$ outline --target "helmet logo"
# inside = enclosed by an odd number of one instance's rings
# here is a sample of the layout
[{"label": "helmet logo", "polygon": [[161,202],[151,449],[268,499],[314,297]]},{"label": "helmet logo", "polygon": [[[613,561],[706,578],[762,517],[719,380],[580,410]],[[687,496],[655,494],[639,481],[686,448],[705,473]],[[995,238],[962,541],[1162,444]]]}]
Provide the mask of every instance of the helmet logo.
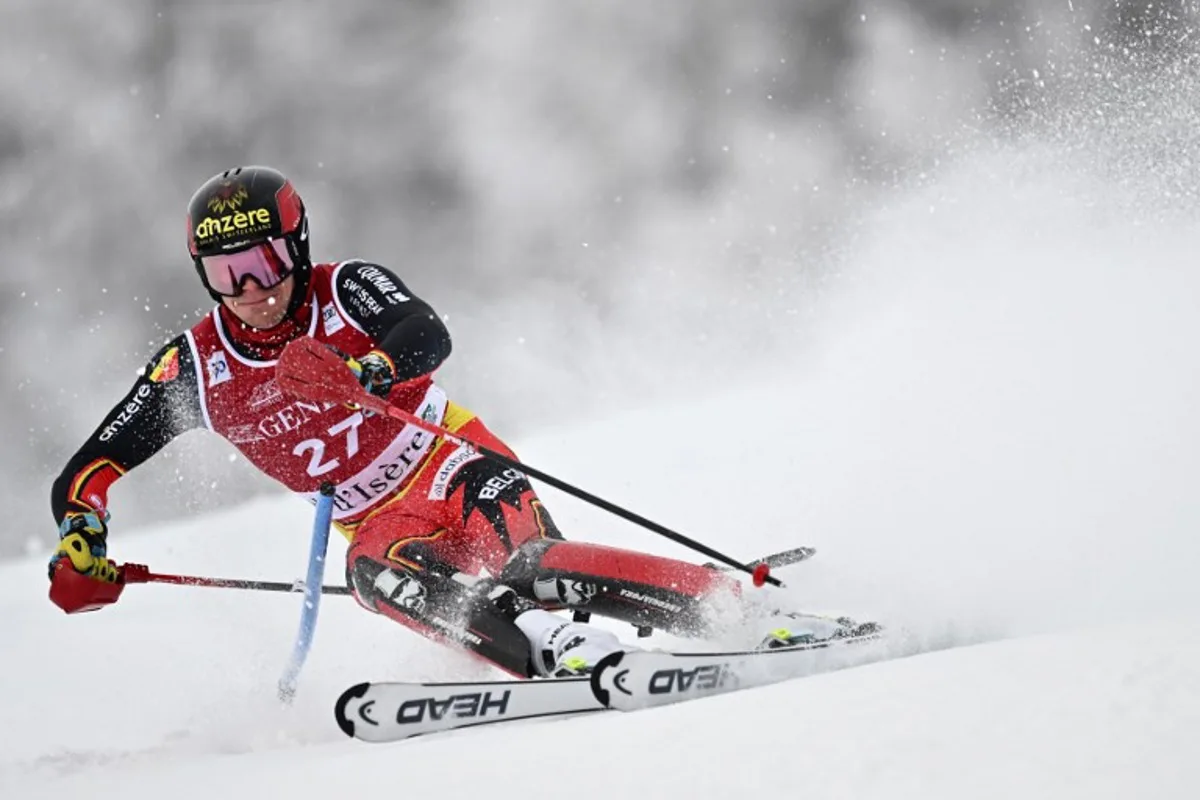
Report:
[{"label": "helmet logo", "polygon": [[221,239],[228,246],[232,240],[243,241],[250,236],[269,234],[272,224],[272,219],[269,209],[260,208],[245,212],[238,212],[217,217],[206,217],[195,227],[194,236],[198,243],[207,244],[211,240]]},{"label": "helmet logo", "polygon": [[242,184],[227,183],[220,186],[207,202],[207,206],[212,212],[219,214],[238,210],[250,195]]}]

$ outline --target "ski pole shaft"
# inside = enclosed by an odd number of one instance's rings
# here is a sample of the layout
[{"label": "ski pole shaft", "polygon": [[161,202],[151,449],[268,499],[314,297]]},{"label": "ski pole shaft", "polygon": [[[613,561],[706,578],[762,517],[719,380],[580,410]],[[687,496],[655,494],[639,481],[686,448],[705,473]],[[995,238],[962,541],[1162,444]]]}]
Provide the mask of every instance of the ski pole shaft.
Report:
[{"label": "ski pole shaft", "polygon": [[[127,564],[122,567],[125,583],[154,583],[219,588],[228,588],[270,592],[297,593],[305,591],[306,585],[304,581],[285,582],[248,579],[234,579],[170,574],[150,572],[144,565],[134,564]],[[322,585],[319,591],[325,595],[349,595],[351,591],[348,586]]]},{"label": "ski pole shaft", "polygon": [[317,622],[328,542],[331,526],[334,495],[334,486],[328,483],[321,485],[317,503],[304,595],[304,601],[299,629],[290,659],[278,683],[278,698],[285,703],[290,703],[295,696],[298,679],[310,649]]},{"label": "ski pole shaft", "polygon": [[770,565],[762,564],[752,567],[700,542],[508,456],[481,445],[464,435],[455,433],[411,414],[366,391],[360,384],[339,355],[311,337],[301,337],[287,344],[278,362],[276,374],[281,386],[292,393],[310,400],[356,404],[365,409],[415,426],[431,434],[457,444],[469,446],[482,455],[519,472],[538,479],[566,493],[713,559],[752,576],[754,584],[760,586],[764,583],[782,587],[781,582],[769,574]]}]

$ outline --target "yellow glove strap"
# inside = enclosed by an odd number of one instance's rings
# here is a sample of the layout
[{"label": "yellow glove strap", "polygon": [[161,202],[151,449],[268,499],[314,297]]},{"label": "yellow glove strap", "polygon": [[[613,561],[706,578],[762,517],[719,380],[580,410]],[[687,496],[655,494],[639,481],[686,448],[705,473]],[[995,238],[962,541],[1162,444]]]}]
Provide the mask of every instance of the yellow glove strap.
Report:
[{"label": "yellow glove strap", "polygon": [[94,556],[85,538],[80,533],[72,533],[63,538],[54,554],[68,558],[76,571],[98,580],[111,583],[117,580],[117,569],[107,558]]}]

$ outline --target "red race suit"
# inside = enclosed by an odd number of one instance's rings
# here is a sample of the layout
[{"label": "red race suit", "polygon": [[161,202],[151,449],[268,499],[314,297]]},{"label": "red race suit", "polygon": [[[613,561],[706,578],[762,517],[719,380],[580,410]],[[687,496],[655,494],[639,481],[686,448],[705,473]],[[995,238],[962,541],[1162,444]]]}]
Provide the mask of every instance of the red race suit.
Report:
[{"label": "red race suit", "polygon": [[277,327],[264,331],[244,325],[222,305],[159,350],[138,380],[66,466],[52,488],[52,510],[58,522],[69,512],[104,509],[110,485],[184,432],[205,427],[225,438],[261,471],[311,501],[324,483],[335,486],[333,521],[348,539],[347,579],[359,603],[425,635],[460,644],[515,674],[533,675],[527,641],[485,597],[501,581],[526,602],[552,608],[573,607],[682,633],[703,633],[707,624],[703,602],[716,592],[737,592],[737,582],[709,568],[596,545],[565,542],[526,477],[473,451],[396,420],[338,404],[313,403],[285,395],[275,379],[275,365],[284,344],[306,334],[353,358],[380,351],[395,365],[396,383],[387,399],[396,406],[504,454],[516,456],[469,411],[451,402],[432,374],[451,352],[450,336],[439,317],[389,270],[366,261],[316,264],[292,313]]}]

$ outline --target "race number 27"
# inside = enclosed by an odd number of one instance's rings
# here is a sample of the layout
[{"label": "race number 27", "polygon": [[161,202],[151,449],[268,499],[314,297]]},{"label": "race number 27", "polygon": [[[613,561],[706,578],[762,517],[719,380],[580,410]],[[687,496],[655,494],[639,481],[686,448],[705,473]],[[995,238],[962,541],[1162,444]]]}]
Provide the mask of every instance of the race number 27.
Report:
[{"label": "race number 27", "polygon": [[[326,440],[313,438],[301,442],[293,449],[293,454],[300,456],[310,453],[307,473],[313,477],[321,476],[338,467],[341,462],[336,456],[324,461],[327,447]],[[358,429],[364,420],[363,413],[359,411],[330,427],[327,431],[328,436],[336,441],[342,433],[345,439],[345,456],[350,459],[359,451],[359,440]]]}]

